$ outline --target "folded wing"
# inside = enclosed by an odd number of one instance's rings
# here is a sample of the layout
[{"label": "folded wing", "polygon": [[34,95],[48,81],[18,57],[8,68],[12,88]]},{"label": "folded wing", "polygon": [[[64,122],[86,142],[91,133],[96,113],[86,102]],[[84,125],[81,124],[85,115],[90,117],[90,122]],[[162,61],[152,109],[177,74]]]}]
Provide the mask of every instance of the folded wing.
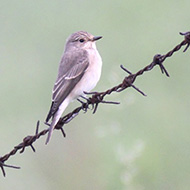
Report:
[{"label": "folded wing", "polygon": [[58,76],[53,89],[52,102],[50,109],[50,110],[46,119],[47,123],[51,117],[55,114],[58,109],[60,105],[70,93],[78,82],[79,82],[89,65],[88,53],[84,50],[80,50],[71,53],[73,54],[64,52],[64,56],[62,59],[60,63],[59,69]]}]

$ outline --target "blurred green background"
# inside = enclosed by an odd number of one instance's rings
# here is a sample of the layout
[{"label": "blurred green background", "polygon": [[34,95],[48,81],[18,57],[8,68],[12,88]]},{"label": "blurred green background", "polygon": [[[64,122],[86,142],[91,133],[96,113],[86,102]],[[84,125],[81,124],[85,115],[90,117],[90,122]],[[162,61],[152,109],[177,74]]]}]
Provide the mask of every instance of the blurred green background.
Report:
[{"label": "blurred green background", "polygon": [[[61,132],[55,131],[51,143],[45,146],[45,136],[34,144],[37,151],[35,155],[28,147],[24,154],[10,158],[7,164],[21,166],[21,170],[6,169],[7,178],[0,177],[0,189],[7,190],[14,189],[63,190],[149,190],[188,190],[190,185],[190,115],[189,85],[190,77],[190,55],[188,50],[185,54],[181,51],[166,61],[165,65],[172,77],[168,78],[161,74],[158,67],[138,78],[135,84],[149,96],[144,97],[132,89],[110,96],[107,100],[121,101],[121,105],[100,105],[96,114],[92,115],[90,111],[86,114],[81,114],[65,127],[67,138],[63,139]],[[25,0],[0,0],[0,84],[1,88],[0,131],[0,155],[7,153],[26,136],[34,133],[37,119],[41,121],[40,130],[46,128],[43,122],[49,110],[51,99],[51,91],[57,75],[58,64],[63,51],[66,38],[72,33],[79,30],[84,30],[96,35],[102,35],[103,39],[96,43],[103,60],[103,67],[101,79],[95,90],[102,91],[121,82],[126,74],[118,67],[122,64],[134,73],[151,62],[154,55],[158,53],[165,53],[184,39],[177,32],[189,31],[190,10],[190,0],[152,1],[153,0],[138,1],[129,0],[123,1],[103,0],[99,1],[81,0],[76,1],[56,0],[52,1],[42,0],[29,1]],[[74,102],[67,108],[66,112],[72,111],[80,103]]]}]

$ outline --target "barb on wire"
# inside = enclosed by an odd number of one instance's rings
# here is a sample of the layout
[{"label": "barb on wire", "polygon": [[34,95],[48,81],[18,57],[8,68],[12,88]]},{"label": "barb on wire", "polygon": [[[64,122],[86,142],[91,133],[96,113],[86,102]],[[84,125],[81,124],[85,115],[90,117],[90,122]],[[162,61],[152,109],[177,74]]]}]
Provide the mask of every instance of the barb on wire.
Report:
[{"label": "barb on wire", "polygon": [[[190,45],[190,32],[186,32],[184,33],[180,32],[180,34],[184,36],[184,40],[178,45],[166,54],[164,55],[158,54],[153,57],[153,61],[148,65],[134,74],[132,73],[122,65],[121,64],[121,69],[122,69],[129,75],[125,77],[121,83],[103,92],[97,92],[87,93],[85,94],[92,95],[87,99],[85,98],[86,102],[80,101],[82,105],[76,108],[71,112],[66,115],[60,119],[55,128],[56,129],[61,131],[63,135],[63,137],[66,137],[66,133],[64,131],[63,126],[68,123],[73,119],[80,113],[78,112],[84,111],[84,113],[91,108],[94,114],[97,110],[98,106],[101,103],[112,104],[119,104],[119,102],[105,101],[104,98],[114,92],[118,93],[130,87],[131,87],[144,96],[146,96],[146,95],[143,91],[138,88],[133,84],[135,81],[137,77],[143,75],[145,71],[146,72],[152,70],[157,64],[160,68],[162,73],[169,77],[169,74],[163,64],[163,63],[166,59],[167,58],[171,57],[173,54],[181,49],[181,47],[186,46],[183,52],[186,52]],[[7,154],[1,157],[0,158],[0,167],[4,176],[6,175],[5,170],[4,168],[7,167],[16,169],[20,169],[20,167],[13,166],[5,164],[5,160],[6,162],[10,157],[14,155],[20,150],[20,153],[23,153],[25,151],[26,147],[30,146],[34,153],[35,151],[35,147],[34,149],[33,143],[42,136],[46,135],[46,134],[49,130],[50,129],[46,129],[40,132],[39,131],[39,122],[38,120],[36,127],[35,135],[31,135],[24,138],[22,142],[19,145],[15,146],[13,150]]]},{"label": "barb on wire", "polygon": [[4,178],[6,175],[4,168],[5,167],[7,167],[15,169],[20,169],[20,167],[9,165],[5,164],[2,162],[0,162],[0,165]]}]

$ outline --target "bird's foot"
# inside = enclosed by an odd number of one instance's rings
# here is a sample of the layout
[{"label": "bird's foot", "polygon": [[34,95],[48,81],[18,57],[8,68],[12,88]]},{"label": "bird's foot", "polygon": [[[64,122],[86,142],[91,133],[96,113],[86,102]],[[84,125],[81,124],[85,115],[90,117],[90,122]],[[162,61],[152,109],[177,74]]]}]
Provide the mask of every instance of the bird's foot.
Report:
[{"label": "bird's foot", "polygon": [[[90,106],[91,102],[90,98],[88,98],[84,96],[81,95],[79,100],[79,98],[76,99],[82,104],[82,110],[85,112],[87,112],[87,109],[89,109],[89,104]],[[85,101],[83,101],[84,98]]]}]

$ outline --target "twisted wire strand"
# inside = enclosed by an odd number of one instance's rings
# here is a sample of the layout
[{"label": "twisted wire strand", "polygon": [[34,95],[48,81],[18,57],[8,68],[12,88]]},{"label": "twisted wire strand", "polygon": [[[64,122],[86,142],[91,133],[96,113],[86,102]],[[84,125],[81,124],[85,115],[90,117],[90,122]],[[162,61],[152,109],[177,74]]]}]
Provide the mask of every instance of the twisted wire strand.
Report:
[{"label": "twisted wire strand", "polygon": [[[64,137],[66,136],[66,135],[63,129],[63,126],[68,123],[73,119],[82,111],[86,112],[90,109],[94,111],[93,112],[94,114],[97,110],[99,103],[115,104],[119,104],[119,102],[105,101],[104,99],[107,95],[111,95],[114,92],[118,93],[130,87],[134,88],[138,92],[143,95],[145,96],[147,95],[133,84],[135,82],[136,78],[142,75],[146,72],[152,70],[157,64],[160,68],[162,73],[169,77],[169,74],[162,63],[168,58],[172,56],[175,52],[179,51],[182,47],[186,45],[186,46],[183,52],[186,52],[190,45],[190,32],[184,32],[186,33],[181,33],[179,34],[184,36],[184,40],[170,51],[164,55],[162,55],[158,54],[153,57],[153,61],[148,65],[134,74],[132,73],[128,70],[122,65],[121,64],[121,69],[123,69],[127,74],[128,72],[128,76],[125,77],[121,83],[103,92],[99,92],[87,93],[85,94],[92,95],[85,101],[87,102],[82,102],[81,106],[76,108],[71,112],[66,115],[60,119],[55,128],[56,129],[61,131]],[[33,143],[42,136],[46,135],[47,132],[48,134],[49,129],[41,130],[43,131],[39,132],[39,126],[40,122],[38,121],[36,126],[36,130],[34,135],[30,135],[25,137],[21,143],[16,146],[8,153],[1,157],[0,158],[0,167],[2,171],[3,176],[6,176],[5,167],[10,168],[16,169],[20,169],[20,167],[5,164],[6,161],[12,156],[14,156],[20,149],[20,153],[24,152],[26,147],[31,147],[34,153],[35,151],[35,147],[34,149]]]}]

